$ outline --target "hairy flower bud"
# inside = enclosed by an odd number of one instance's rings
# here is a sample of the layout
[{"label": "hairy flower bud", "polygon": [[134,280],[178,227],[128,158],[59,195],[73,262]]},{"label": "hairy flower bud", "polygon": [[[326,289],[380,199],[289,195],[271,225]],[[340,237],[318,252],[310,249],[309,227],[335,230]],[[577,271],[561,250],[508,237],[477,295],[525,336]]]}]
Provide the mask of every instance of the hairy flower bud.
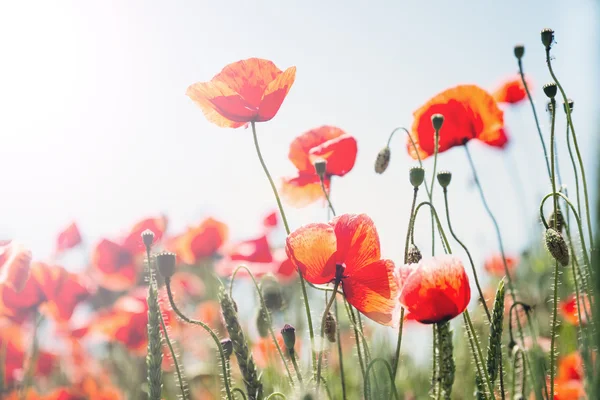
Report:
[{"label": "hairy flower bud", "polygon": [[435,131],[439,131],[443,125],[444,121],[444,116],[441,114],[433,114],[431,118],[432,124],[434,128]]},{"label": "hairy flower bud", "polygon": [[437,175],[437,179],[439,184],[444,188],[448,187],[451,182],[452,177],[452,173],[448,171],[439,171]]},{"label": "hairy flower bud", "polygon": [[168,278],[172,277],[175,272],[176,261],[176,257],[175,253],[168,252],[164,251],[155,255],[158,267],[159,272],[164,278]]},{"label": "hairy flower bud", "polygon": [[267,314],[268,311],[261,307],[258,312],[257,314],[256,321],[256,326],[260,337],[264,338],[268,337],[269,333],[269,324]]},{"label": "hairy flower bud", "polygon": [[154,232],[149,229],[145,229],[141,234],[142,240],[146,248],[150,248],[152,246],[155,236]]},{"label": "hairy flower bud", "polygon": [[549,219],[549,225],[551,228],[555,228],[557,232],[562,233],[563,231],[564,226],[565,222],[563,214],[560,208],[557,208],[556,215],[553,211]]},{"label": "hairy flower bud", "polygon": [[260,287],[264,298],[265,305],[269,311],[280,311],[285,308],[285,302],[281,288],[281,287],[276,277],[272,275],[266,275],[262,280]]},{"label": "hairy flower bud", "polygon": [[555,98],[555,97],[557,93],[557,87],[556,83],[552,82],[552,83],[545,84],[543,87],[543,90],[547,97],[552,99]]},{"label": "hairy flower bud", "polygon": [[562,266],[568,266],[570,258],[569,253],[568,247],[564,239],[561,234],[552,228],[547,228],[545,234],[545,243],[547,249],[554,259],[558,261]]},{"label": "hairy flower bud", "polygon": [[295,328],[291,325],[286,323],[281,331],[281,334],[284,341],[284,344],[288,351],[293,351],[295,345],[296,337],[295,332]]},{"label": "hairy flower bud", "polygon": [[524,56],[525,48],[523,44],[519,44],[514,46],[514,53],[515,57],[519,60]]},{"label": "hairy flower bud", "polygon": [[391,151],[389,147],[387,146],[380,150],[379,152],[376,159],[375,164],[375,172],[379,174],[382,174],[387,168],[388,167],[391,155]]},{"label": "hairy flower bud", "polygon": [[420,262],[422,258],[422,255],[420,251],[416,245],[412,244],[410,244],[408,250],[408,252],[406,258],[408,264],[414,264]]},{"label": "hairy flower bud", "polygon": [[228,359],[230,358],[233,352],[233,343],[231,339],[227,338],[220,341],[221,345],[222,346],[225,358]]},{"label": "hairy flower bud", "polygon": [[413,187],[417,188],[423,183],[424,179],[424,174],[425,172],[423,168],[419,167],[414,167],[409,170],[409,178],[411,183]]},{"label": "hairy flower bud", "polygon": [[328,311],[327,316],[326,314],[325,321],[324,332],[326,337],[328,341],[332,343],[336,342],[337,324],[337,322],[331,311]]},{"label": "hairy flower bud", "polygon": [[554,42],[554,32],[551,28],[546,28],[541,31],[541,40],[543,44],[548,51]]}]

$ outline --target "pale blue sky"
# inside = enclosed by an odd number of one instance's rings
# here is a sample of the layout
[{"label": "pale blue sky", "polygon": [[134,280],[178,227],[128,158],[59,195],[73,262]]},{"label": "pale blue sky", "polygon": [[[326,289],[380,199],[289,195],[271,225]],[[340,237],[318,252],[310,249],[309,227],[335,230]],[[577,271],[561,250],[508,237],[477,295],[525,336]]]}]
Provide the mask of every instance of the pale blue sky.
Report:
[{"label": "pale blue sky", "polygon": [[[275,204],[254,152],[250,130],[224,130],[208,123],[198,108],[183,94],[190,83],[209,79],[229,62],[250,57],[271,58],[281,69],[297,65],[297,79],[276,118],[257,127],[264,154],[274,176],[294,173],[286,154],[292,138],[320,124],[335,124],[357,137],[359,148],[356,166],[346,177],[334,181],[333,197],[338,212],[365,212],[372,216],[380,230],[384,256],[400,259],[411,193],[406,170],[414,164],[404,150],[405,138],[394,138],[390,170],[381,177],[372,171],[373,159],[395,126],[412,124],[411,112],[437,92],[460,83],[475,83],[491,90],[499,80],[516,72],[513,44],[526,44],[525,67],[535,85],[535,97],[542,122],[547,122],[541,85],[549,80],[538,32],[545,27],[556,29],[555,68],[570,96],[576,100],[576,124],[589,170],[598,139],[592,140],[599,81],[598,3],[591,1],[438,1],[420,2],[398,1],[179,1],[67,1],[36,1],[4,2],[0,6],[0,38],[2,57],[0,103],[1,237],[18,238],[34,249],[34,257],[43,258],[50,252],[57,231],[72,220],[77,221],[90,244],[103,235],[115,235],[140,218],[163,211],[171,218],[172,232],[211,214],[231,224],[234,237],[254,234],[263,214]],[[520,216],[501,152],[475,144],[471,146],[493,208],[497,212],[510,250],[521,250],[528,235],[523,229],[535,223],[534,209],[541,193],[548,191],[540,148],[528,104],[505,113],[513,144],[510,150],[528,190],[530,220],[518,226]],[[439,166],[456,174],[450,191],[456,229],[474,249],[477,260],[496,247],[493,232],[470,181],[462,149],[456,149],[440,156]],[[292,227],[325,217],[325,210],[316,206],[301,210],[288,209]],[[424,221],[416,230],[426,248],[427,225]],[[561,134],[564,118],[558,117]]]}]

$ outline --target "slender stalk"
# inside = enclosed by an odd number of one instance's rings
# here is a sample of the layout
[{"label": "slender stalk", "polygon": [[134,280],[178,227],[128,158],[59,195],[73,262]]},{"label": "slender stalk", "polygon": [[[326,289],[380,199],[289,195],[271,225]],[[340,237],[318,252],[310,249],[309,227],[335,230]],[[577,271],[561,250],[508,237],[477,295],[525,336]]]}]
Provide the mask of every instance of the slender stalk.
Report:
[{"label": "slender stalk", "polygon": [[[284,210],[281,200],[276,187],[263,158],[261,153],[256,131],[255,123],[253,120],[251,124],[256,152],[264,172],[269,182],[276,200],[284,225],[287,234],[289,235],[291,231],[290,230]],[[309,301],[306,289],[306,282],[299,268],[297,269],[301,285],[302,292],[309,331],[309,333],[311,344],[311,348],[313,367],[313,372],[315,371],[316,363],[316,355],[314,347],[314,332]]]},{"label": "slender stalk", "polygon": [[344,297],[344,303],[348,316],[350,322],[353,328],[355,336],[355,340],[357,349],[357,353],[362,374],[364,380],[365,374],[365,366],[362,355],[360,347],[360,333],[356,325],[356,321],[352,307]]},{"label": "slender stalk", "polygon": [[271,313],[266,305],[263,294],[253,274],[248,267],[244,265],[239,265],[234,271],[231,278],[230,285],[230,297],[233,299],[232,295],[235,278],[239,270],[244,269],[248,273],[252,280],[259,296],[260,303],[266,317],[266,321],[268,325],[270,335],[272,340],[275,345],[282,362],[286,370],[288,378],[292,387],[294,386],[293,377],[286,361],[282,350],[280,345],[273,330],[272,323]]},{"label": "slender stalk", "polygon": [[165,277],[165,284],[170,305],[173,310],[177,315],[180,318],[187,323],[197,325],[203,328],[207,332],[208,332],[215,343],[219,352],[221,360],[222,371],[225,389],[228,400],[233,400],[231,391],[227,377],[226,358],[220,341],[215,332],[207,325],[203,322],[198,320],[188,318],[185,314],[182,313],[175,303],[171,287],[170,277]]},{"label": "slender stalk", "polygon": [[579,179],[579,175],[577,167],[573,153],[571,145],[571,139],[570,128],[567,122],[566,131],[566,136],[567,146],[571,162],[573,169],[575,184],[577,204],[577,211],[580,216],[581,214],[581,203],[580,194]]},{"label": "slender stalk", "polygon": [[[439,130],[436,129],[434,132],[434,159],[432,177],[431,184],[430,188],[428,192],[430,202],[433,203],[433,192],[436,175],[439,141]],[[432,250],[432,256],[436,255],[435,254],[435,223],[433,213],[431,210],[431,224],[432,238],[431,242]]]},{"label": "slender stalk", "polygon": [[296,373],[299,383],[303,386],[303,381],[299,366],[298,366],[295,353],[290,351],[289,354],[291,360],[293,365],[293,367]]},{"label": "slender stalk", "polygon": [[[427,201],[423,201],[415,208],[414,218],[416,221],[416,217],[419,211],[422,206],[429,206],[433,213],[435,219],[437,223],[438,231],[439,229],[441,239],[445,247],[446,252],[451,254],[451,248],[449,242],[441,224],[438,214],[433,204]],[[411,230],[411,243],[415,244],[414,243],[414,223]]]},{"label": "slender stalk", "polygon": [[382,358],[375,358],[368,365],[365,379],[364,388],[364,398],[369,400],[370,396],[369,387],[370,389],[369,380],[369,376],[370,371],[374,364],[378,362],[383,363],[386,368],[389,375],[391,381],[390,383],[393,395],[396,400],[399,400],[399,396],[395,385],[392,370],[388,362]]},{"label": "slender stalk", "polygon": [[184,400],[187,398],[185,387],[186,387],[184,382],[179,364],[176,353],[173,346],[168,334],[167,327],[161,310],[159,313],[159,319],[164,333],[165,341],[169,349],[176,371],[177,378],[179,386],[181,393],[181,399]]},{"label": "slender stalk", "polygon": [[439,388],[439,381],[440,381],[438,368],[437,361],[439,354],[439,349],[438,332],[437,325],[433,323],[432,328],[432,349],[433,353],[432,360],[432,366],[431,389],[431,397],[435,397],[437,400],[441,400],[441,391]]},{"label": "slender stalk", "polygon": [[[402,127],[398,127],[393,130],[388,138],[387,147],[389,147],[393,136],[398,130],[400,130],[404,131],[407,135],[410,142],[417,156],[417,159],[420,167],[423,168],[423,164],[415,142],[410,133],[406,128]],[[425,187],[427,194],[428,198],[430,198],[431,197],[428,186],[425,183]]]},{"label": "slender stalk", "polygon": [[469,314],[468,310],[464,310],[463,314],[467,328],[471,331],[471,335],[473,338],[473,344],[476,349],[479,360],[481,360],[483,372],[483,376],[485,384],[486,384],[491,396],[494,397],[494,392],[490,377],[487,370],[484,365],[483,362],[484,359],[480,344],[478,339]]},{"label": "slender stalk", "polygon": [[[340,331],[339,326],[336,332],[336,338],[337,344],[338,356],[340,367],[340,374],[342,389],[342,396],[343,400],[346,400],[346,390],[345,375],[343,359],[343,354],[341,342]],[[338,310],[338,303],[337,298],[334,304],[334,310],[336,321],[339,321]],[[335,294],[332,295],[335,296]]]},{"label": "slender stalk", "polygon": [[519,59],[518,60],[519,73],[527,95],[529,102],[531,106],[535,121],[541,145],[542,145],[546,165],[549,179],[551,175],[550,167],[547,150],[543,136],[540,126],[539,120],[537,114],[533,100],[524,76],[522,61],[523,60]]},{"label": "slender stalk", "polygon": [[[326,320],[327,315],[332,305],[336,298],[335,293],[341,282],[341,279],[336,278],[334,288],[334,292],[328,302],[325,308],[322,319],[321,324],[321,330],[320,339],[323,344],[324,341],[324,335]],[[321,371],[323,348],[319,352],[317,367],[317,396],[318,394],[320,385]]]},{"label": "slender stalk", "polygon": [[330,199],[329,194],[325,187],[324,182],[324,177],[319,175],[320,182],[322,191],[323,192],[325,196],[329,207],[333,215],[335,216],[336,214],[335,210]]},{"label": "slender stalk", "polygon": [[234,393],[238,393],[242,396],[243,400],[247,400],[246,394],[239,388],[235,388],[231,391]]},{"label": "slender stalk", "polygon": [[573,140],[579,164],[583,186],[587,222],[590,245],[593,249],[594,244],[592,230],[591,217],[589,203],[589,199],[586,176],[585,175],[585,170],[582,157],[581,156],[573,123],[571,116],[571,112],[568,106],[568,99],[564,90],[557,78],[552,67],[550,55],[550,47],[546,47],[546,62],[550,73],[559,90],[564,101],[567,105],[566,109],[568,125],[569,125],[572,133]]}]

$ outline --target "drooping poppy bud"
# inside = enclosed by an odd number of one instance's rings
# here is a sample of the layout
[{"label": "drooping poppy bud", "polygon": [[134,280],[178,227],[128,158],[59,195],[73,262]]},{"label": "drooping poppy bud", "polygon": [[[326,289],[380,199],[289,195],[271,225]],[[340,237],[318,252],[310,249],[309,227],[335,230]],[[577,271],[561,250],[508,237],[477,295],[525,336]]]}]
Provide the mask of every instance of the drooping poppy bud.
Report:
[{"label": "drooping poppy bud", "polygon": [[269,312],[261,307],[258,312],[257,314],[256,321],[256,326],[260,337],[264,338],[268,337],[269,333],[269,324],[267,314],[265,313]]},{"label": "drooping poppy bud", "polygon": [[422,255],[420,251],[416,245],[412,244],[410,244],[408,249],[407,258],[407,263],[410,264],[415,264],[422,260]]},{"label": "drooping poppy bud", "polygon": [[281,288],[281,287],[276,277],[272,275],[266,275],[262,280],[261,285],[261,289],[266,307],[270,312],[277,311],[281,311],[285,306],[285,302]]},{"label": "drooping poppy bud", "polygon": [[337,321],[331,312],[329,310],[325,318],[324,333],[329,342],[333,343],[336,342],[337,325]]},{"label": "drooping poppy bud", "polygon": [[376,159],[375,164],[375,172],[379,174],[382,174],[387,168],[389,164],[391,156],[391,152],[390,148],[387,146],[380,150],[379,152]]},{"label": "drooping poppy bud", "polygon": [[561,234],[552,228],[547,228],[545,234],[545,243],[547,249],[554,259],[558,261],[562,266],[568,266],[570,258],[569,254],[569,250],[565,240],[564,239]]},{"label": "drooping poppy bud", "polygon": [[562,233],[564,226],[565,222],[563,214],[559,207],[557,209],[555,214],[553,211],[549,219],[549,226],[556,229],[556,231],[560,232]]}]

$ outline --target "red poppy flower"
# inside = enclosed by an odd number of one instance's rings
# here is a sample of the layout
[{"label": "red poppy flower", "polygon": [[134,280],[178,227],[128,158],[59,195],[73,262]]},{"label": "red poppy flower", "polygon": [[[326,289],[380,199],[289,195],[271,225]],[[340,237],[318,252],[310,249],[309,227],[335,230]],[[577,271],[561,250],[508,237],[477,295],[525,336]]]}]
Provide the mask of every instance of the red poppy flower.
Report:
[{"label": "red poppy flower", "polygon": [[296,67],[291,67],[282,72],[271,61],[257,58],[246,59],[228,65],[208,82],[198,82],[188,87],[186,93],[202,110],[206,118],[211,122],[221,127],[237,128],[251,122],[259,122],[268,121],[275,116],[295,80]]},{"label": "red poppy flower", "polygon": [[24,288],[29,275],[32,256],[30,251],[20,244],[11,241],[6,243],[5,245],[0,245],[0,286],[5,285],[19,292]]},{"label": "red poppy flower", "polygon": [[[493,276],[502,277],[505,275],[505,271],[504,264],[501,254],[496,254],[487,258],[484,264],[484,269]],[[509,273],[513,276],[513,272],[518,264],[520,260],[516,257],[510,256],[505,257]]]},{"label": "red poppy flower", "polygon": [[[579,325],[578,307],[577,302],[576,296],[572,295],[560,302],[560,313],[564,320],[573,325]],[[580,298],[580,304],[585,307],[589,309],[589,301],[587,297],[583,295]],[[586,316],[582,307],[581,314],[582,321],[585,325],[586,321]]]},{"label": "red poppy flower", "polygon": [[167,228],[168,221],[165,215],[154,218],[147,218],[135,224],[128,235],[122,242],[122,246],[135,254],[145,253],[145,247],[142,241],[141,233],[148,229],[154,233],[154,243],[160,241]]},{"label": "red poppy flower", "polygon": [[222,222],[212,218],[206,218],[201,224],[196,227],[190,228],[183,234],[173,238],[168,241],[167,246],[170,250],[176,253],[183,263],[193,265],[203,259],[213,256],[226,240],[228,235],[228,227]]},{"label": "red poppy flower", "polygon": [[201,278],[189,272],[180,271],[175,273],[171,278],[170,283],[176,303],[181,303],[191,297],[199,297],[203,295],[205,291],[205,286]]},{"label": "red poppy flower", "polygon": [[[438,94],[413,113],[414,119],[411,131],[411,136],[416,145],[418,153],[422,159],[434,154],[434,131],[431,120],[431,116],[438,113],[444,115],[444,123],[440,131],[438,152],[442,152],[463,144],[472,139],[477,139],[491,146],[503,148],[508,140],[504,129],[503,113],[492,96],[480,87],[473,85],[459,85]],[[417,159],[417,155],[409,139],[407,141],[407,149],[412,158]]]},{"label": "red poppy flower", "polygon": [[559,380],[583,380],[583,362],[581,356],[578,352],[574,352],[564,356],[559,360],[557,378]]},{"label": "red poppy flower", "polygon": [[562,380],[555,381],[554,394],[553,400],[578,400],[585,399],[586,395],[583,383],[577,380],[570,380],[566,381]]},{"label": "red poppy flower", "polygon": [[[506,80],[500,84],[492,94],[495,100],[499,103],[517,104],[521,102],[527,98],[527,94],[520,75],[516,75]],[[528,79],[526,78],[528,88],[531,88],[532,86]]]},{"label": "red poppy flower", "polygon": [[406,319],[414,319],[425,324],[429,324],[448,321],[462,313],[469,303],[471,296],[469,281],[462,262],[457,257],[445,255],[424,259],[416,264],[406,264],[398,267],[396,275],[400,292],[399,300],[408,312]]},{"label": "red poppy flower", "polygon": [[73,222],[68,226],[58,235],[56,245],[56,253],[59,253],[75,247],[81,243],[82,239],[77,225]]},{"label": "red poppy flower", "polygon": [[[271,337],[259,338],[252,346],[252,354],[255,362],[259,369],[264,369],[270,366],[278,366],[281,362],[277,348]],[[285,349],[284,339],[278,335],[276,339],[281,349]],[[301,347],[299,339],[296,339],[295,352],[300,352]]]},{"label": "red poppy flower", "polygon": [[135,254],[128,248],[111,240],[103,239],[98,243],[93,251],[91,264],[93,273],[96,277],[99,285],[107,289],[114,291],[122,291],[132,287],[136,283],[140,267],[136,261]]},{"label": "red poppy flower", "polygon": [[282,183],[281,194],[287,202],[296,207],[303,207],[325,197],[322,190],[319,177],[314,169],[314,162],[321,159],[327,162],[324,182],[327,191],[329,188],[331,176],[343,176],[352,170],[355,163],[357,152],[357,143],[354,138],[339,128],[331,126],[321,126],[299,136],[291,143],[288,157],[298,170],[298,174],[290,178],[284,178]]},{"label": "red poppy flower", "polygon": [[270,229],[275,228],[278,224],[278,216],[277,211],[274,211],[270,213],[263,219],[263,225],[266,229]]},{"label": "red poppy flower", "polygon": [[384,325],[396,325],[399,318],[397,296],[397,286],[393,275],[394,263],[390,260],[381,260],[379,237],[372,220],[364,214],[357,215],[345,214],[335,218],[329,223],[315,223],[303,226],[290,234],[286,242],[286,250],[289,257],[301,272],[306,280],[314,284],[323,284],[335,281],[337,271],[340,267],[344,267],[341,285],[348,302],[369,318]]}]

